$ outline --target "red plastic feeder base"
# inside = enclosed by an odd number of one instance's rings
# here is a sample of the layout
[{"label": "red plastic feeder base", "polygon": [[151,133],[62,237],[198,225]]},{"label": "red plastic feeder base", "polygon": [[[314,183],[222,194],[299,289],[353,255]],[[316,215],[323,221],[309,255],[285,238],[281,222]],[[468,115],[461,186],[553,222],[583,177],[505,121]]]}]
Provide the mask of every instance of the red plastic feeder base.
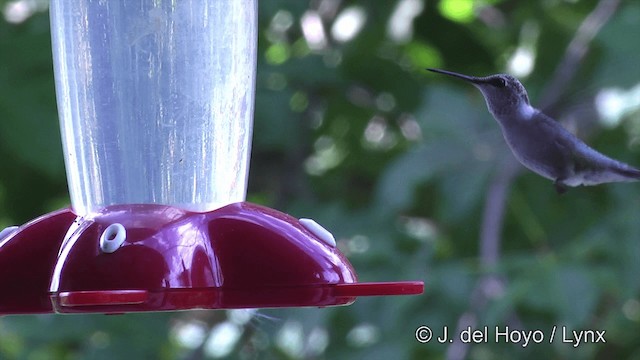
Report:
[{"label": "red plastic feeder base", "polygon": [[272,209],[248,203],[237,203],[206,213],[196,213],[161,205],[124,205],[112,206],[91,217],[77,218],[68,210],[51,213],[27,224],[0,240],[0,266],[4,267],[0,280],[0,314],[57,312],[64,313],[113,313],[180,310],[310,306],[321,307],[352,304],[358,296],[421,294],[424,283],[415,281],[379,283],[358,283],[355,271],[336,246],[333,236],[312,220],[295,218]]}]

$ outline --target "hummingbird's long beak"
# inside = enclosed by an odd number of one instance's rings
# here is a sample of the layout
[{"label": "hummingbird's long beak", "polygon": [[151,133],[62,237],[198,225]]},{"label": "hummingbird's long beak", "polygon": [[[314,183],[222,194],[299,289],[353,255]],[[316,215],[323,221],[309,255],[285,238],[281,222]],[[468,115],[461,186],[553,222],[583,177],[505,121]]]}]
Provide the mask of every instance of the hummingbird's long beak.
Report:
[{"label": "hummingbird's long beak", "polygon": [[430,68],[425,69],[436,73],[438,73],[448,75],[450,76],[459,78],[472,83],[475,84],[479,84],[487,82],[482,78],[471,76],[469,76],[449,71],[445,70]]}]

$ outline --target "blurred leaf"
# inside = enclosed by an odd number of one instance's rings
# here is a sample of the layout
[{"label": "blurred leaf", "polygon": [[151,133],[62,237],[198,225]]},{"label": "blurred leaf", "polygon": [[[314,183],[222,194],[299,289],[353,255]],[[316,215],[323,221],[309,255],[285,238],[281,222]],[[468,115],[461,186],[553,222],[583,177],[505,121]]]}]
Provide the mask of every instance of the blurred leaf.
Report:
[{"label": "blurred leaf", "polygon": [[594,81],[599,84],[627,88],[638,83],[640,76],[640,70],[633,56],[628,55],[640,53],[640,42],[636,41],[629,41],[629,31],[640,19],[640,4],[636,2],[628,2],[622,11],[618,12],[615,17],[598,35],[599,44],[605,48],[604,55],[605,59],[601,63],[598,69],[598,74]]},{"label": "blurred leaf", "polygon": [[275,91],[261,90],[256,98],[256,110],[254,122],[254,136],[253,134],[254,146],[265,149],[273,149],[285,151],[293,147],[297,141],[296,137],[289,136],[297,132],[296,128],[299,124],[300,120],[294,117],[289,106],[289,101],[292,94],[290,91]]},{"label": "blurred leaf", "polygon": [[376,203],[380,206],[386,206],[389,211],[395,212],[412,204],[414,200],[414,193],[416,185],[427,181],[436,176],[445,174],[453,168],[457,168],[459,164],[463,162],[468,153],[462,148],[462,144],[457,145],[451,141],[434,141],[404,154],[391,165],[385,173],[378,186],[376,197]]},{"label": "blurred leaf", "polygon": [[599,292],[593,281],[589,276],[591,272],[588,268],[579,266],[573,266],[569,265],[559,269],[558,274],[559,285],[562,290],[560,295],[562,298],[558,302],[562,307],[559,312],[564,315],[559,320],[573,329],[580,329],[588,326],[588,322],[596,306],[599,299]]},{"label": "blurred leaf", "polygon": [[39,15],[23,25],[11,26],[0,22],[0,31],[12,36],[0,36],[0,64],[5,64],[0,69],[0,138],[3,149],[14,157],[37,169],[52,178],[60,177],[64,172],[54,93],[50,38],[47,27],[47,15]]}]

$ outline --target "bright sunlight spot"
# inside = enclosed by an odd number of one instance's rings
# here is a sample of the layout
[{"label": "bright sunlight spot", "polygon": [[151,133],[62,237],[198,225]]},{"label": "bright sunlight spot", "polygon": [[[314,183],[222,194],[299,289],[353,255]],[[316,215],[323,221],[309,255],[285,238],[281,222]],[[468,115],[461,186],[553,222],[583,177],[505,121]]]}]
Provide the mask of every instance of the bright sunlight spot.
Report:
[{"label": "bright sunlight spot", "polygon": [[518,77],[525,77],[531,74],[534,69],[536,56],[536,46],[539,36],[540,30],[538,24],[532,21],[524,22],[520,34],[519,45],[515,51],[508,60],[507,66],[510,73]]},{"label": "bright sunlight spot", "polygon": [[323,328],[316,327],[310,331],[307,341],[307,354],[306,354],[309,358],[318,357],[324,353],[329,344],[329,338],[328,331]]},{"label": "bright sunlight spot", "polygon": [[400,43],[404,43],[410,41],[413,35],[413,20],[424,10],[424,4],[422,0],[400,0],[397,4],[391,16],[387,25],[387,33],[390,39]]},{"label": "bright sunlight spot", "polygon": [[287,31],[293,25],[294,21],[293,15],[289,11],[283,10],[279,10],[274,16],[270,25],[270,30],[279,33],[283,33]]},{"label": "bright sunlight spot", "polygon": [[346,247],[345,251],[349,254],[362,254],[368,251],[370,247],[370,240],[366,235],[358,234],[347,240]]},{"label": "bright sunlight spot", "polygon": [[194,349],[201,345],[204,341],[206,336],[206,325],[203,323],[195,321],[191,321],[189,322],[182,322],[176,325],[172,331],[173,335],[178,344],[186,348],[190,349]]},{"label": "bright sunlight spot", "polygon": [[242,329],[240,326],[229,321],[225,321],[217,325],[211,330],[210,335],[205,345],[205,353],[209,356],[216,358],[221,358],[229,355],[240,338],[242,334]]},{"label": "bright sunlight spot", "polygon": [[347,342],[351,345],[355,347],[363,347],[372,345],[378,341],[380,337],[380,331],[375,325],[364,323],[353,328],[347,335]]},{"label": "bright sunlight spot", "polygon": [[474,11],[473,0],[441,0],[438,6],[440,13],[445,17],[451,20],[456,22],[460,22],[464,23],[472,21],[474,16]]},{"label": "bright sunlight spot", "polygon": [[17,24],[23,22],[31,16],[36,10],[35,2],[27,0],[20,0],[16,1],[8,2],[5,6],[3,11],[6,22]]},{"label": "bright sunlight spot", "polygon": [[640,303],[638,300],[634,299],[629,299],[624,303],[622,307],[622,311],[626,318],[632,321],[636,321],[636,322],[640,320]]},{"label": "bright sunlight spot", "polygon": [[511,57],[508,62],[508,71],[512,74],[517,77],[525,77],[529,75],[532,71],[534,66],[535,54],[531,48],[523,46],[519,46]]},{"label": "bright sunlight spot", "polygon": [[46,11],[49,6],[49,0],[15,0],[6,2],[4,7],[2,10],[5,20],[9,23],[18,24],[25,21],[37,12]]},{"label": "bright sunlight spot", "polygon": [[346,155],[336,144],[332,138],[327,136],[322,136],[315,142],[314,146],[315,152],[304,162],[305,169],[308,174],[318,176],[323,174],[327,171],[339,165],[344,159]]},{"label": "bright sunlight spot", "polygon": [[426,241],[435,238],[438,232],[434,221],[421,217],[405,217],[401,219],[404,230],[408,235],[414,238],[422,241]]},{"label": "bright sunlight spot", "polygon": [[315,50],[323,49],[326,45],[326,40],[324,27],[320,16],[317,12],[309,10],[302,15],[301,20],[301,25],[304,36],[307,43],[310,49]]},{"label": "bright sunlight spot", "polygon": [[234,309],[230,310],[227,310],[227,315],[230,321],[235,324],[242,326],[245,325],[251,321],[257,312],[257,309]]},{"label": "bright sunlight spot", "polygon": [[405,55],[407,59],[413,67],[418,68],[433,67],[437,67],[442,64],[442,59],[437,49],[425,43],[418,41],[414,41],[406,45],[405,50]]},{"label": "bright sunlight spot", "polygon": [[274,65],[278,65],[282,64],[288,60],[290,56],[290,48],[286,43],[280,42],[272,44],[268,47],[265,53],[265,57],[268,63]]},{"label": "bright sunlight spot", "polygon": [[596,95],[595,102],[596,109],[600,116],[601,122],[606,126],[613,127],[617,126],[624,117],[636,111],[640,110],[640,82],[627,91],[617,88],[607,88],[603,89]]},{"label": "bright sunlight spot", "polygon": [[338,15],[331,29],[331,34],[336,41],[345,42],[352,40],[357,35],[364,25],[366,19],[366,15],[364,11],[361,7],[353,6],[345,9]]},{"label": "bright sunlight spot", "polygon": [[277,346],[291,358],[301,358],[304,351],[304,346],[303,329],[301,323],[296,321],[288,321],[283,326],[278,333],[276,339]]},{"label": "bright sunlight spot", "polygon": [[397,142],[395,134],[389,131],[388,128],[386,119],[380,116],[376,115],[371,118],[365,129],[363,136],[363,144],[366,148],[375,149],[388,149],[394,146]]}]

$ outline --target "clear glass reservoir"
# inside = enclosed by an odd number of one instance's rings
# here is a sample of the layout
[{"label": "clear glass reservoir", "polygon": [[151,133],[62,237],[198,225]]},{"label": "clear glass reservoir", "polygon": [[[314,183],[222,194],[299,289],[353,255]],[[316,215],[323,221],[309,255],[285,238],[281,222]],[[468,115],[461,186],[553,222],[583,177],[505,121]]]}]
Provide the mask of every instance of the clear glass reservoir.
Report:
[{"label": "clear glass reservoir", "polygon": [[177,1],[143,0],[51,0],[52,36],[57,98],[69,189],[74,213],[85,215],[114,204],[164,204],[195,211],[209,211],[245,198],[253,113],[257,35],[256,0],[181,0]]}]

